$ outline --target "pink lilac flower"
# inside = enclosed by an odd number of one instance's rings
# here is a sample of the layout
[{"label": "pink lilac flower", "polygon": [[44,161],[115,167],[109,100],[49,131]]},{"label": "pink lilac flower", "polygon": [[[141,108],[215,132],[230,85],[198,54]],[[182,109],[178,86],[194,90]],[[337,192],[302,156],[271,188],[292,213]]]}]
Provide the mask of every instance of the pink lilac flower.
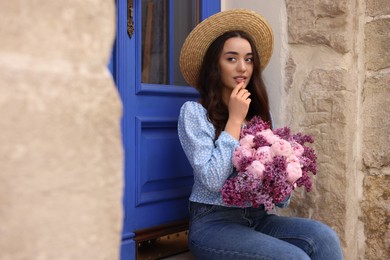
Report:
[{"label": "pink lilac flower", "polygon": [[234,167],[239,171],[244,171],[249,164],[253,161],[253,154],[254,150],[251,149],[244,146],[238,146],[236,150],[234,152],[232,158]]},{"label": "pink lilac flower", "polygon": [[288,141],[281,139],[272,144],[271,149],[271,154],[275,156],[285,156],[287,157],[291,155],[292,153],[292,149],[291,145]]},{"label": "pink lilac flower", "polygon": [[300,163],[300,159],[296,156],[293,154],[288,157],[286,159],[287,162],[290,163],[295,162],[293,163],[298,163],[302,166]]},{"label": "pink lilac flower", "polygon": [[286,173],[287,171],[287,181],[292,184],[294,184],[298,179],[302,177],[302,170],[300,164],[301,163],[292,162],[287,164]]},{"label": "pink lilac flower", "polygon": [[257,160],[263,164],[267,163],[272,162],[272,159],[271,150],[270,146],[262,146],[258,148],[257,149],[253,155],[255,159],[256,160]]},{"label": "pink lilac flower", "polygon": [[263,136],[266,141],[270,144],[272,145],[273,144],[279,140],[280,140],[280,137],[274,134],[271,129],[266,129],[262,131],[257,134]]},{"label": "pink lilac flower", "polygon": [[264,122],[260,117],[253,117],[242,130],[240,134],[240,143],[234,152],[232,158],[235,169],[237,174],[226,181],[221,191],[223,201],[228,205],[233,205],[239,207],[258,207],[264,204],[265,210],[270,210],[278,203],[284,200],[297,187],[305,187],[306,191],[311,191],[312,187],[312,182],[309,173],[316,174],[317,170],[316,165],[317,156],[313,148],[304,144],[315,142],[311,136],[300,133],[292,134],[290,129],[286,127],[275,129],[271,131],[269,123]]},{"label": "pink lilac flower", "polygon": [[253,175],[254,178],[260,179],[262,178],[265,167],[264,164],[257,160],[255,160],[247,167],[246,172],[252,175]]},{"label": "pink lilac flower", "polygon": [[291,144],[293,152],[294,155],[300,157],[298,156],[302,156],[302,155],[304,151],[304,150],[303,146],[296,142],[296,141],[292,141],[294,142],[291,142]]},{"label": "pink lilac flower", "polygon": [[253,148],[255,145],[254,140],[253,142],[254,136],[254,135],[249,134],[241,138],[239,142],[240,144],[240,146],[249,148]]}]

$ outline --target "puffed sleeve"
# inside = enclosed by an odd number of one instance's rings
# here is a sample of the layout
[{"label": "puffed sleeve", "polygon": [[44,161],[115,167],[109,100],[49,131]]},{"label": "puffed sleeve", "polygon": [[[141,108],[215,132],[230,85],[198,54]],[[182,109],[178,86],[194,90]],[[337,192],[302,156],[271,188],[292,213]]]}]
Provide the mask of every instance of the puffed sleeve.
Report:
[{"label": "puffed sleeve", "polygon": [[214,143],[215,134],[215,130],[212,124],[208,121],[205,109],[199,104],[195,102],[189,101],[182,106],[178,122],[178,133],[181,144],[186,155],[194,171],[194,175],[198,175],[197,177],[206,188],[212,191],[219,191],[222,187],[226,180],[233,172],[232,155],[239,142],[228,133],[223,131]]}]

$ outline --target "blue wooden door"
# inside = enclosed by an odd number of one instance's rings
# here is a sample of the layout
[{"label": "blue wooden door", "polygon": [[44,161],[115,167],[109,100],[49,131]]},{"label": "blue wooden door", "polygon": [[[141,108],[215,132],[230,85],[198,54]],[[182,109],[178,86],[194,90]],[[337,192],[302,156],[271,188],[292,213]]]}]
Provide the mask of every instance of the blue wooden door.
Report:
[{"label": "blue wooden door", "polygon": [[[136,247],[134,237],[136,231],[183,220],[188,217],[187,204],[192,185],[192,171],[181,148],[177,134],[177,120],[181,105],[188,100],[195,100],[199,97],[194,89],[186,85],[179,71],[178,61],[181,45],[189,31],[202,19],[220,10],[220,2],[215,0],[117,0],[117,36],[112,61],[110,65],[123,102],[123,114],[122,129],[124,153],[124,191],[123,202],[124,216],[121,251],[121,259],[135,259]],[[134,31],[130,37],[129,32],[133,25]],[[132,2],[132,9],[128,9],[128,4]]]}]

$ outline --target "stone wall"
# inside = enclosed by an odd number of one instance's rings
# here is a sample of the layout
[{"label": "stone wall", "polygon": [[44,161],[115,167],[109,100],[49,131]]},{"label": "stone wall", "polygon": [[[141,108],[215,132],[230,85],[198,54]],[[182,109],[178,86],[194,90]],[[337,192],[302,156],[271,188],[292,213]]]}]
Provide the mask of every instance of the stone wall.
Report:
[{"label": "stone wall", "polygon": [[118,259],[122,216],[122,153],[120,133],[121,103],[107,66],[115,36],[115,2],[107,0],[83,1],[22,1],[0,1],[0,178],[0,260],[49,259]]},{"label": "stone wall", "polygon": [[388,149],[390,142],[390,85],[390,3],[386,0],[360,0],[356,1],[338,0],[286,0],[288,22],[289,50],[285,71],[286,75],[285,95],[284,102],[287,108],[285,120],[293,129],[312,134],[315,138],[315,148],[318,154],[318,173],[314,180],[314,190],[310,194],[299,190],[295,193],[291,208],[284,214],[294,214],[321,220],[335,229],[340,236],[346,259],[390,259],[390,252],[388,246],[390,242],[389,166],[390,156]]},{"label": "stone wall", "polygon": [[367,259],[390,259],[390,154],[389,150],[390,144],[390,2],[386,0],[366,0],[366,9],[365,13],[366,21],[364,28],[365,32],[365,58],[366,76],[362,96],[362,114],[363,122],[362,126],[363,130],[362,141],[362,170],[364,174],[364,199],[362,205],[362,214],[361,218],[364,223],[366,239],[366,254]]}]

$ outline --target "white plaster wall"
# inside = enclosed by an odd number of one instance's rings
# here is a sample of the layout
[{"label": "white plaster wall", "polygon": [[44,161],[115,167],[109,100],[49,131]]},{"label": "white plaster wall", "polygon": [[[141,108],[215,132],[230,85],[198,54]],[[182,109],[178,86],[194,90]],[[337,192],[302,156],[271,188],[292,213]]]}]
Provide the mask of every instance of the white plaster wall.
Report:
[{"label": "white plaster wall", "polygon": [[273,55],[268,65],[264,71],[263,76],[267,89],[270,101],[271,110],[273,115],[274,123],[275,128],[285,125],[281,120],[284,107],[282,101],[282,94],[284,83],[284,70],[285,58],[287,51],[287,30],[286,24],[287,22],[285,4],[284,0],[247,0],[243,1],[231,0],[221,0],[221,10],[227,10],[237,8],[245,8],[253,10],[264,16],[271,26],[274,32],[274,40],[275,42]]}]

